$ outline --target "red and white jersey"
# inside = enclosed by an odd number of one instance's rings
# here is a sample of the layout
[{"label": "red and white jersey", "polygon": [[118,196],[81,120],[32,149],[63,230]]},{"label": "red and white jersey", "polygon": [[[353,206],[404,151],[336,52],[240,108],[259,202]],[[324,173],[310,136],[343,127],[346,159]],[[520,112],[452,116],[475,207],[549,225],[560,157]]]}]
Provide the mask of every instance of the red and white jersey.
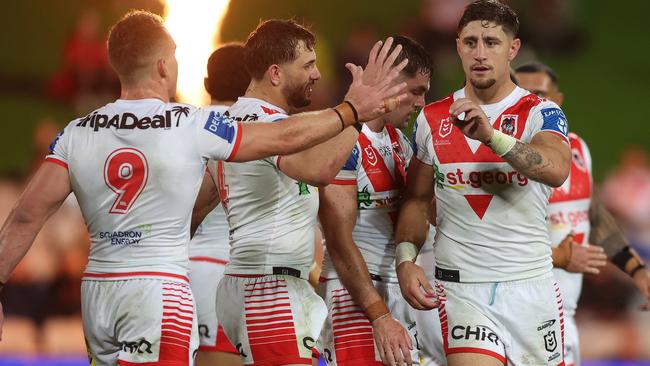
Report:
[{"label": "red and white jersey", "polygon": [[[580,244],[587,244],[590,233],[589,209],[591,204],[592,190],[592,161],[587,145],[580,137],[573,133],[569,133],[572,155],[572,162],[569,177],[562,186],[553,189],[548,208],[547,222],[552,246],[557,246],[570,232],[574,232],[574,242]],[[570,273],[562,269],[554,268],[554,276],[560,286],[565,308],[570,316],[574,314],[581,291],[583,274],[575,273]]]},{"label": "red and white jersey", "polygon": [[[190,242],[189,253],[190,258],[212,259],[220,261],[227,262],[229,255],[229,228],[225,212],[221,204],[220,204],[209,213],[198,227]],[[207,111],[212,111],[223,116],[229,107],[220,105],[212,105],[202,108]],[[217,162],[209,161],[208,166],[211,175],[216,178],[216,172]]]},{"label": "red and white jersey", "polygon": [[[435,260],[440,268],[457,272],[459,282],[488,282],[517,280],[538,277],[551,271],[550,242],[545,220],[550,187],[529,179],[517,171],[488,147],[475,140],[466,137],[450,120],[449,109],[454,100],[466,97],[462,88],[449,97],[426,106],[417,118],[414,134],[416,156],[423,163],[433,166],[435,173],[435,191],[437,206],[437,232],[435,240]],[[556,133],[566,139],[568,123],[561,109],[554,103],[540,98],[517,86],[510,94],[498,103],[481,106],[495,128],[526,143],[541,131]]]},{"label": "red and white jersey", "polygon": [[235,154],[241,137],[239,125],[210,111],[202,110],[189,105],[163,102],[157,99],[118,100],[98,109],[86,116],[73,121],[61,131],[52,144],[47,160],[68,168],[72,188],[78,201],[89,231],[91,242],[86,277],[113,278],[125,275],[155,276],[159,272],[183,276],[187,275],[190,217],[208,159],[227,159]]},{"label": "red and white jersey", "polygon": [[[357,185],[357,222],[351,235],[364,258],[370,273],[376,274],[388,279],[396,279],[394,264],[395,249],[394,234],[398,206],[406,178],[406,165],[413,154],[408,138],[400,131],[388,124],[380,133],[373,132],[365,124],[349,158],[332,184]],[[323,276],[327,278],[337,278],[336,272],[329,255],[326,255]]]},{"label": "red and white jersey", "polygon": [[[316,188],[288,177],[278,167],[280,156],[244,163],[223,163],[218,166],[218,184],[223,206],[226,212],[230,228],[230,261],[226,269],[226,274],[273,274],[273,267],[290,267],[300,270],[305,278],[313,261],[316,222],[318,207],[318,196]],[[271,123],[288,117],[285,111],[274,105],[255,98],[241,97],[227,110],[231,117],[242,123],[258,121]]]}]

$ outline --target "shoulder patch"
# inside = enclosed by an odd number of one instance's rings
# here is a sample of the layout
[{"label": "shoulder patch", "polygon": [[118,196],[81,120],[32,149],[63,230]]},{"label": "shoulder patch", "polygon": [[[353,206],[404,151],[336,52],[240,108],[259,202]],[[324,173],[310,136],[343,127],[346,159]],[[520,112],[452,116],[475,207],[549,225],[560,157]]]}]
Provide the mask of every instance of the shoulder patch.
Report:
[{"label": "shoulder patch", "polygon": [[232,123],[231,119],[219,113],[211,111],[204,125],[204,129],[213,134],[231,143],[233,142],[235,135],[235,128]]},{"label": "shoulder patch", "polygon": [[541,109],[541,113],[543,118],[543,123],[541,131],[554,131],[560,133],[565,136],[569,135],[568,134],[568,124],[567,119],[562,110],[555,107],[545,108]]},{"label": "shoulder patch", "polygon": [[60,138],[64,133],[65,130],[62,129],[61,131],[57,133],[57,134],[52,142],[49,147],[49,154],[54,154],[54,151],[57,143]]},{"label": "shoulder patch", "polygon": [[348,159],[344,165],[342,169],[342,170],[353,171],[357,170],[358,165],[359,151],[358,145],[355,145]]}]

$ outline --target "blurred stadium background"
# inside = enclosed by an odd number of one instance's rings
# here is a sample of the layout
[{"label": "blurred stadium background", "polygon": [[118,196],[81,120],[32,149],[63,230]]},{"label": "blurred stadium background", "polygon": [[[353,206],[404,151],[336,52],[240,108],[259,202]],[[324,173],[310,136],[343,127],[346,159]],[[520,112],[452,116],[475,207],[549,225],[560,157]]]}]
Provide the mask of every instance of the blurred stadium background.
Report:
[{"label": "blurred stadium background", "polygon": [[[54,135],[70,120],[118,97],[120,87],[107,62],[104,43],[108,26],[131,8],[147,9],[166,16],[177,43],[201,42],[179,55],[181,78],[192,74],[188,89],[181,88],[180,100],[200,104],[205,61],[217,42],[242,41],[261,19],[294,18],[312,26],[317,34],[318,65],[323,76],[316,86],[313,109],[339,101],[349,81],[344,62],[364,63],[367,52],[375,40],[393,34],[408,34],[426,46],[434,56],[436,67],[427,101],[433,101],[457,89],[464,81],[455,49],[455,26],[467,0],[346,0],[314,1],[284,0],[175,0],[71,0],[61,1],[25,0],[2,2],[0,43],[4,45],[0,65],[0,110],[4,110],[1,124],[4,131],[0,152],[0,219],[4,220],[30,174],[40,164]],[[618,219],[632,245],[650,262],[650,125],[644,108],[650,99],[648,59],[647,18],[650,13],[650,2],[638,0],[618,1],[594,0],[510,0],[510,4],[518,11],[522,25],[520,34],[524,46],[513,66],[537,59],[553,67],[558,74],[571,129],[581,135],[591,147],[598,193]],[[88,240],[79,211],[72,199],[47,225],[0,295],[5,312],[5,325],[0,350],[0,365],[87,365],[80,319],[79,281],[86,260]],[[650,365],[650,314],[634,310],[641,301],[630,281],[610,266],[598,276],[586,276],[582,299],[577,313],[585,365]]]}]

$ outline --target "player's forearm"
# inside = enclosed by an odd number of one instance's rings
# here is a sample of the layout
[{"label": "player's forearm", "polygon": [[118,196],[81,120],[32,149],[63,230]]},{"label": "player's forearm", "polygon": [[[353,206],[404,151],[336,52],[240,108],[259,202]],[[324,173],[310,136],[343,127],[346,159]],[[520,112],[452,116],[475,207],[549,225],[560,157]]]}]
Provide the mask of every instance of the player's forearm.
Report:
[{"label": "player's forearm", "polygon": [[357,140],[358,132],[353,128],[346,128],[344,131],[333,138],[299,153],[282,158],[280,164],[280,168],[288,175],[295,179],[317,186],[325,186],[331,183],[349,156]]},{"label": "player's forearm", "polygon": [[421,248],[426,239],[428,231],[428,216],[430,199],[408,198],[402,205],[400,209],[395,234],[395,243],[410,242]]},{"label": "player's forearm", "polygon": [[569,170],[569,166],[561,155],[565,152],[555,150],[554,148],[547,146],[529,144],[519,141],[517,141],[510,151],[506,153],[503,157],[513,168],[527,177],[538,182],[554,187],[562,185],[568,176]]},{"label": "player's forearm", "polygon": [[0,282],[5,283],[16,266],[25,255],[31,246],[36,236],[45,222],[45,218],[40,218],[22,207],[18,206],[12,210],[0,231],[0,258],[3,258],[0,262]]},{"label": "player's forearm", "polygon": [[607,255],[608,259],[612,260],[616,254],[628,246],[628,243],[613,217],[602,204],[596,196],[593,196],[589,210],[589,217],[591,228],[589,242],[602,247]]}]

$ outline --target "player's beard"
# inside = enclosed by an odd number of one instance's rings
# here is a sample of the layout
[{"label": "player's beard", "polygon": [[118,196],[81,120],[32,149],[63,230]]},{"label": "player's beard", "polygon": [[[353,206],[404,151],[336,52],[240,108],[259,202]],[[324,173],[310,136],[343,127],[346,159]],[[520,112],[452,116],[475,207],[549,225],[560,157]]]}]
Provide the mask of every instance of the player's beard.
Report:
[{"label": "player's beard", "polygon": [[287,99],[288,105],[296,109],[306,107],[311,104],[311,97],[308,91],[309,88],[313,88],[314,84],[314,80],[309,80],[308,82],[302,85],[296,86],[289,88],[287,95]]},{"label": "player's beard", "polygon": [[493,86],[496,82],[496,79],[491,79],[493,78],[487,79],[471,79],[470,77],[470,81],[473,87],[477,89],[482,89],[480,90],[488,89]]}]

